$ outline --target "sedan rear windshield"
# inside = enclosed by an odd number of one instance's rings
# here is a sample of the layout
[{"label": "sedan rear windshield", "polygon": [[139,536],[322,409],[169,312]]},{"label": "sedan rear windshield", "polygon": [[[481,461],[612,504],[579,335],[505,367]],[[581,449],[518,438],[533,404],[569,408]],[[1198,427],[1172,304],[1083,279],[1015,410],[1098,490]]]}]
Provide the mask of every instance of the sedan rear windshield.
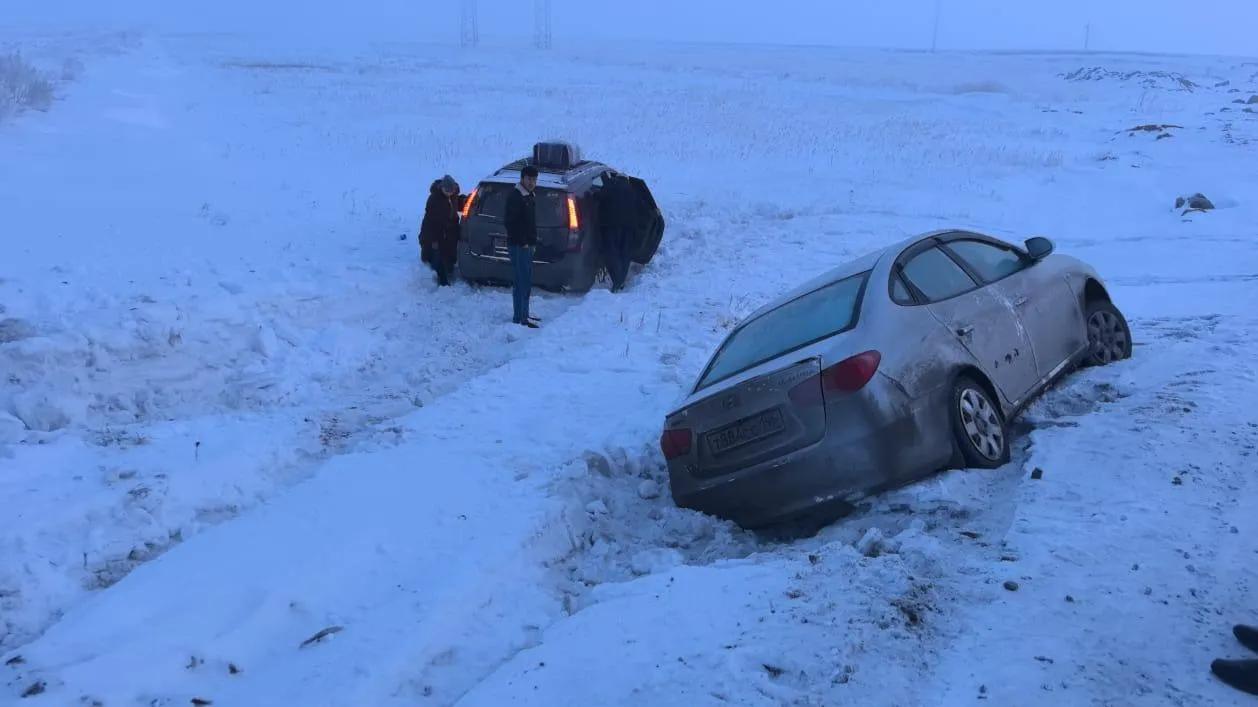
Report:
[{"label": "sedan rear windshield", "polygon": [[725,340],[700,380],[696,390],[709,386],[773,359],[850,329],[856,322],[861,297],[869,272],[843,279],[803,295],[744,323]]},{"label": "sedan rear windshield", "polygon": [[[535,192],[537,224],[538,228],[568,228],[568,219],[566,193],[561,190],[537,188]],[[475,214],[501,221],[505,214],[506,200],[509,192],[516,187],[510,184],[494,183],[483,183],[478,188],[475,204]]]}]

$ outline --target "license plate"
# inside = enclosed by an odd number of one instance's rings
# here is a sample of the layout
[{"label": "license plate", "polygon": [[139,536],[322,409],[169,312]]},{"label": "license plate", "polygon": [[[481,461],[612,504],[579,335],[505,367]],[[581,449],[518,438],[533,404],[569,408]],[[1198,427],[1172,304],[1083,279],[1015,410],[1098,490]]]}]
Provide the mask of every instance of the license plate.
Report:
[{"label": "license plate", "polygon": [[715,454],[721,454],[741,446],[754,442],[782,431],[784,423],[782,414],[780,410],[771,410],[708,434],[707,439],[709,449]]}]

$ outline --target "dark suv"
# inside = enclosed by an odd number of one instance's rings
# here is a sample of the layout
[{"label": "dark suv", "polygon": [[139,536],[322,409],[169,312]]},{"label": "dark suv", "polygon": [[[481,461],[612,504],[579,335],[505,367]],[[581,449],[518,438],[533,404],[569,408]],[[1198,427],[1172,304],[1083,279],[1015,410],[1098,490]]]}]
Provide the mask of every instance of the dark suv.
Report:
[{"label": "dark suv", "polygon": [[600,190],[608,179],[625,178],[631,184],[641,210],[636,219],[636,232],[628,250],[632,261],[644,266],[651,261],[662,239],[665,221],[647,185],[640,179],[623,175],[603,163],[581,159],[576,148],[565,143],[538,143],[532,157],[510,163],[482,181],[465,202],[458,262],[461,275],[470,281],[509,284],[512,278],[503,218],[508,193],[519,181],[521,169],[531,165],[539,171],[536,199],[538,245],[534,254],[534,282],[538,287],[560,291],[586,292],[591,289],[604,266],[598,203]]}]

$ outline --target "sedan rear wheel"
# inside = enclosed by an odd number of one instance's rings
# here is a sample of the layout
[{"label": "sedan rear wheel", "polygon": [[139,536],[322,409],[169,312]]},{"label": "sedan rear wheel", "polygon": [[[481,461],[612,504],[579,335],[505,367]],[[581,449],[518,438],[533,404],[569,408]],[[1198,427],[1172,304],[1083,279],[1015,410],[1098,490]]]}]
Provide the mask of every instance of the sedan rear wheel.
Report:
[{"label": "sedan rear wheel", "polygon": [[956,442],[968,468],[997,468],[1008,462],[1010,457],[1007,427],[1002,413],[987,390],[970,376],[961,376],[955,386],[952,405],[953,425]]},{"label": "sedan rear wheel", "polygon": [[1132,343],[1129,328],[1125,318],[1112,303],[1105,301],[1095,301],[1088,304],[1086,321],[1089,350],[1086,361],[1088,365],[1097,366],[1105,365],[1131,357]]}]

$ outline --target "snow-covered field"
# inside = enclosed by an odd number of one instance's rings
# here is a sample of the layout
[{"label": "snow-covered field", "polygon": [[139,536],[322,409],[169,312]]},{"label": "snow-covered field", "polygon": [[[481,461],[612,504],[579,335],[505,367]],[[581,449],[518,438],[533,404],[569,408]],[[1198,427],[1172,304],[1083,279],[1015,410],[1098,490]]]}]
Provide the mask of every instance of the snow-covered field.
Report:
[{"label": "snow-covered field", "polygon": [[[234,35],[4,34],[0,43],[54,78],[52,107],[4,115],[0,132],[0,704],[99,705],[569,705],[1244,704],[1208,675],[1210,658],[1239,653],[1227,629],[1258,614],[1258,353],[1258,100],[1258,62],[1208,58],[1052,54],[940,54],[670,45],[533,51],[394,44],[284,47]],[[1076,374],[1027,410],[1013,463],[996,472],[952,472],[870,502],[853,517],[809,535],[760,535],[672,506],[656,441],[661,421],[729,327],[765,299],[835,264],[916,232],[951,226],[971,227],[1016,240],[1038,233],[1098,267],[1132,323],[1137,353],[1128,363]],[[544,329],[526,333],[509,324],[509,293],[461,285],[440,292],[418,262],[414,235],[428,183],[446,171],[466,185],[551,135],[577,140],[588,153],[649,180],[670,224],[661,253],[623,295],[537,296]],[[1203,191],[1219,209],[1181,217],[1174,198]]]}]

